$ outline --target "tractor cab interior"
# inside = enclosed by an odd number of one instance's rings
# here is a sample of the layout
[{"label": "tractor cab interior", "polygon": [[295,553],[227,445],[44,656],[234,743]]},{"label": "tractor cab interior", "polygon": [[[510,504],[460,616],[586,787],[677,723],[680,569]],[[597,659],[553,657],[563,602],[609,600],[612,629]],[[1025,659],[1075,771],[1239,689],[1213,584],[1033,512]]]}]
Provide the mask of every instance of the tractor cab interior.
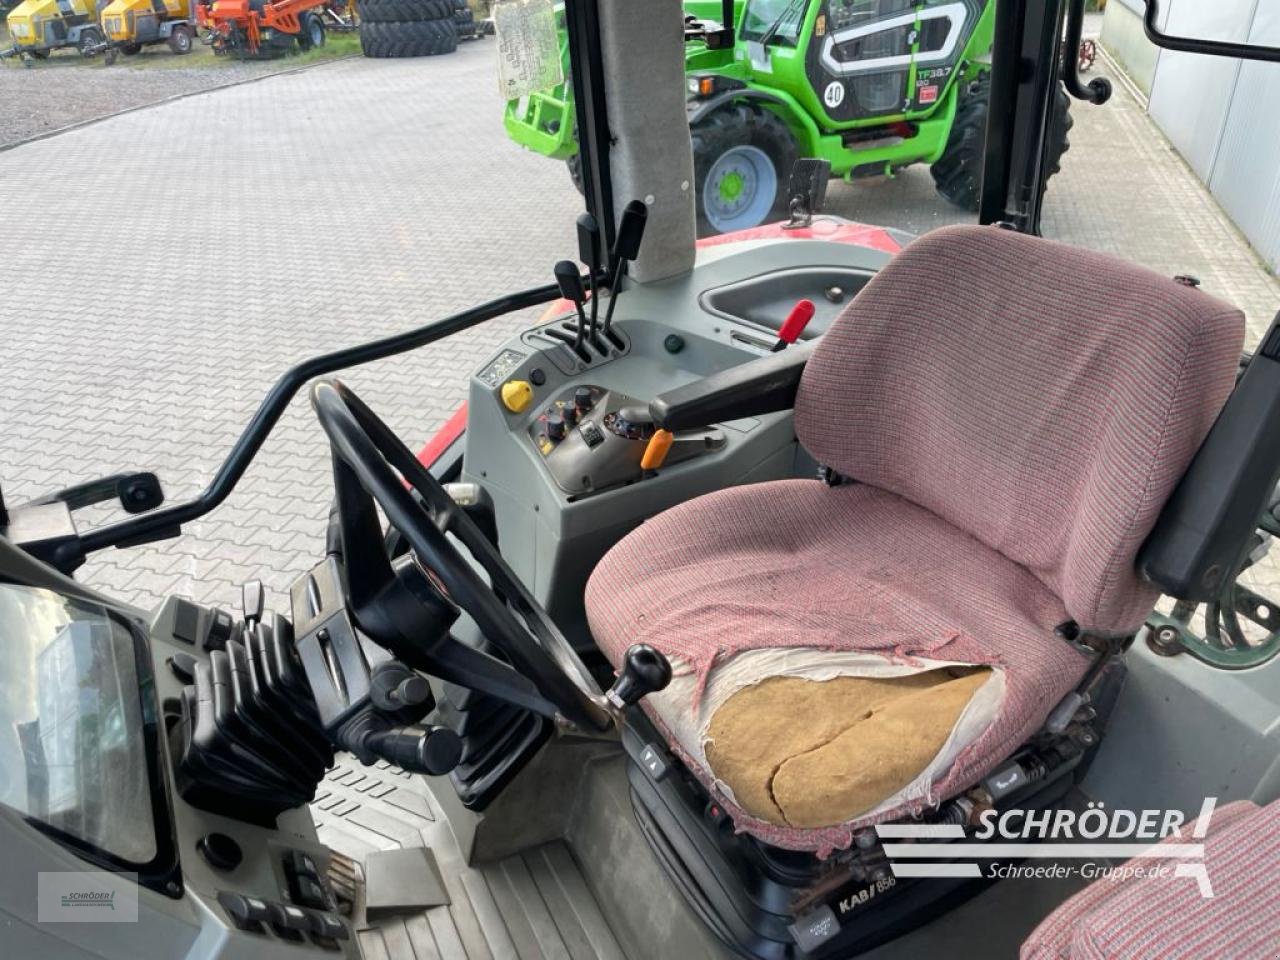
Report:
[{"label": "tractor cab interior", "polygon": [[[1164,957],[1260,957],[1276,943],[1275,911],[1249,907],[1279,880],[1280,632],[1270,601],[1237,584],[1280,529],[1280,321],[1247,353],[1241,310],[1189,282],[1037,236],[1060,90],[1102,103],[1059,52],[1079,32],[1084,0],[1002,0],[996,7],[980,225],[947,226],[920,237],[821,214],[829,165],[801,160],[790,181],[790,219],[698,245],[678,1],[568,0],[565,10],[585,210],[577,220],[580,247],[545,286],[509,294],[409,332],[307,360],[283,374],[202,494],[167,505],[155,475],[130,472],[0,509],[0,835],[16,866],[0,875],[6,946],[17,957],[692,957],[1137,956],[1114,931],[1144,924]],[[294,395],[305,391],[332,453],[333,501],[325,537],[285,598],[248,583],[238,613],[171,595],[143,612],[72,579],[94,551],[162,542],[227,499]],[[999,869],[1036,853],[982,846],[996,820],[1015,832],[1103,807],[1201,818],[1216,897],[1200,903],[1193,880],[1164,878],[1176,918],[1146,914],[1152,898],[1051,874],[999,881]],[[341,370],[434,343],[501,315],[558,303],[473,372],[458,416],[416,454],[338,375]],[[79,870],[129,885],[136,924],[43,924],[32,875]],[[1166,36],[1152,25],[1153,39],[1204,54],[1280,60],[1280,50]],[[793,5],[757,3],[737,27],[779,35]],[[118,498],[125,518],[81,529],[75,511]],[[1098,953],[1065,952],[1085,931]]]}]

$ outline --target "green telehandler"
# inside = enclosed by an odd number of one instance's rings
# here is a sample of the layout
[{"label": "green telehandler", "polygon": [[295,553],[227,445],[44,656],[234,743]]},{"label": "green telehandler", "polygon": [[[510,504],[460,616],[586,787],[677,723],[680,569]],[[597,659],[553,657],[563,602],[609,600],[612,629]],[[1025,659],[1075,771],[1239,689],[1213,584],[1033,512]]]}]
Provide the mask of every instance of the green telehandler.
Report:
[{"label": "green telehandler", "polygon": [[[828,160],[832,175],[846,179],[892,174],[910,164],[929,163],[939,194],[964,209],[977,210],[990,84],[990,55],[995,23],[995,0],[749,0],[736,4],[731,44],[723,41],[719,23],[710,22],[722,8],[718,0],[685,2],[688,115],[694,151],[699,233],[706,234],[745,229],[785,213],[787,175],[797,157]],[[567,82],[508,103],[504,120],[509,135],[522,146],[567,162],[575,183],[580,186],[572,84]],[[1071,123],[1066,92],[1059,88],[1051,136],[1050,173],[1057,172]],[[562,5],[556,9],[567,79],[568,56]]]}]

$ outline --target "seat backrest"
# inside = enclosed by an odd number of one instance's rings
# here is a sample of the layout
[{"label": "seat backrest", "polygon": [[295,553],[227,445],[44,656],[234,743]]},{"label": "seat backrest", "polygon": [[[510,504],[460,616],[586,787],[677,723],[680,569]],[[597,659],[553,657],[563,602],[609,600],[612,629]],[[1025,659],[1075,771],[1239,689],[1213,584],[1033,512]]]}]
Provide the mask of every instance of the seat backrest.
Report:
[{"label": "seat backrest", "polygon": [[807,365],[795,405],[798,439],[820,462],[857,481],[891,491],[924,507],[1030,571],[1061,598],[1069,614],[1083,629],[1122,636],[1137,630],[1158,592],[1137,578],[1134,557],[1230,392],[1243,342],[1244,319],[1240,311],[1200,291],[1111,257],[993,227],[941,228],[911,243],[859,293],[824,336]]}]

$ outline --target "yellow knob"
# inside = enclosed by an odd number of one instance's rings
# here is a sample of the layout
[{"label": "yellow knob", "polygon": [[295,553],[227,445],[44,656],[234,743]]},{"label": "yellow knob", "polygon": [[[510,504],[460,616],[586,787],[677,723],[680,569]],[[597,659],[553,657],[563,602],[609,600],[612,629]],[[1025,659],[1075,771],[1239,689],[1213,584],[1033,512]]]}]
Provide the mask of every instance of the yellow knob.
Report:
[{"label": "yellow knob", "polygon": [[512,380],[503,384],[500,395],[504,405],[511,413],[521,413],[529,406],[533,398],[533,391],[529,382],[521,380]]}]

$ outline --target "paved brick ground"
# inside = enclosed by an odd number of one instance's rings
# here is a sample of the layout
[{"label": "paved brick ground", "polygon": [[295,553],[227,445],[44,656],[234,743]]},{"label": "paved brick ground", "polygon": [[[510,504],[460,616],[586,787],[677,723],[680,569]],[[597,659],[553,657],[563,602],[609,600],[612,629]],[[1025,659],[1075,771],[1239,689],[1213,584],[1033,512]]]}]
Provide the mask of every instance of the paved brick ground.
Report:
[{"label": "paved brick ground", "polygon": [[[454,56],[417,61],[347,61],[163,105],[0,154],[0,187],[10,228],[0,233],[0,259],[7,281],[0,305],[0,476],[12,501],[121,469],[156,469],[172,501],[192,495],[207,482],[270,384],[289,365],[314,354],[423,323],[495,294],[546,281],[553,261],[571,252],[576,197],[561,166],[513,148],[502,132],[490,44],[470,44]],[[1052,188],[1045,233],[1128,256],[1167,272],[1197,272],[1211,290],[1238,301],[1260,327],[1280,303],[1280,290],[1133,102],[1122,90],[1106,109],[1078,108],[1072,150]],[[276,596],[319,553],[329,492],[326,445],[304,401],[293,405],[228,504],[175,541],[96,556],[84,569],[85,580],[143,604],[170,590],[232,604],[242,579],[263,574]],[[353,370],[345,377],[414,446],[440,426],[460,398],[467,373],[528,318],[514,316],[402,358]],[[957,217],[934,197],[926,170],[909,170],[894,181],[832,186],[832,212],[922,230]]]}]

